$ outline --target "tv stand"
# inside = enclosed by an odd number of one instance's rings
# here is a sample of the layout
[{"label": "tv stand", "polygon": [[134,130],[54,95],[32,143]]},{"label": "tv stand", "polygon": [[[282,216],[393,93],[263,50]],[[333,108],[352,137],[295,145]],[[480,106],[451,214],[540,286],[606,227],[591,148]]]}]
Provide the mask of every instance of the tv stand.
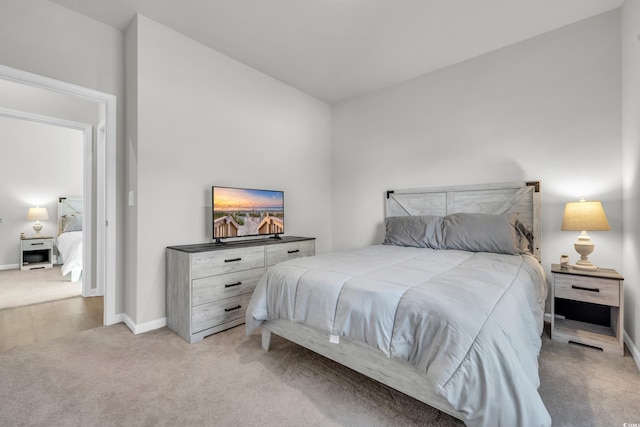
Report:
[{"label": "tv stand", "polygon": [[275,234],[269,238],[274,239],[281,240],[283,239],[279,236],[281,235]]}]

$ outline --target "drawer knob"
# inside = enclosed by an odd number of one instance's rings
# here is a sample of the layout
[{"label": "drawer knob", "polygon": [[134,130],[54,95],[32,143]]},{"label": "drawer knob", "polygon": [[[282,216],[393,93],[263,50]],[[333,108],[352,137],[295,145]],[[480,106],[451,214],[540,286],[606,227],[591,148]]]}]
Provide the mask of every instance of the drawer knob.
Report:
[{"label": "drawer knob", "polygon": [[289,250],[288,252],[289,254],[301,252],[299,251],[301,250],[297,249],[295,250]]},{"label": "drawer knob", "polygon": [[241,305],[237,305],[237,306],[230,308],[225,308],[225,312],[228,312],[240,309],[241,307]]},{"label": "drawer knob", "polygon": [[238,282],[237,282],[229,284],[224,284],[225,288],[228,288],[238,286],[242,284],[242,282],[240,281]]},{"label": "drawer knob", "polygon": [[40,245],[44,245],[44,243],[42,242],[38,243],[33,243],[30,245],[35,246]]},{"label": "drawer knob", "polygon": [[572,285],[572,289],[587,291],[592,292],[599,292],[601,291],[597,288],[589,288]]},{"label": "drawer knob", "polygon": [[225,263],[234,262],[240,261],[243,259],[241,258],[235,258],[233,259],[225,259]]}]

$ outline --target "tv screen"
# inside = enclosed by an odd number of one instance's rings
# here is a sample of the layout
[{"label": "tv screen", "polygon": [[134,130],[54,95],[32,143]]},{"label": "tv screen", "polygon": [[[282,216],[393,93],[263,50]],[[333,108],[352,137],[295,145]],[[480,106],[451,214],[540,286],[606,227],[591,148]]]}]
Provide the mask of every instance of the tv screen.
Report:
[{"label": "tv screen", "polygon": [[284,234],[284,191],[264,190],[214,186],[212,190],[213,228],[213,238],[217,241],[224,238],[265,235],[273,235]]}]

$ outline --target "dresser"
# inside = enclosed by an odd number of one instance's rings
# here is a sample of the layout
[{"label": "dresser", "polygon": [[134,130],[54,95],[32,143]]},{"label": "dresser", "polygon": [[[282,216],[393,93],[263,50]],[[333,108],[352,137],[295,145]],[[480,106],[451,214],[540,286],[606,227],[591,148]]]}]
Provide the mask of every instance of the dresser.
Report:
[{"label": "dresser", "polygon": [[259,280],[269,267],[283,261],[303,256],[315,255],[315,238],[284,236],[278,239],[273,238],[231,242],[223,244],[199,244],[168,247],[166,251],[167,261],[167,327],[191,343],[198,341],[209,335],[244,323],[246,308],[253,292]]},{"label": "dresser", "polygon": [[576,269],[572,268],[564,269],[557,264],[553,264],[551,269],[553,276],[551,307],[551,339],[565,343],[572,342],[598,348],[606,352],[622,356],[624,352],[623,336],[624,302],[623,278],[616,270],[600,268],[594,271]]}]

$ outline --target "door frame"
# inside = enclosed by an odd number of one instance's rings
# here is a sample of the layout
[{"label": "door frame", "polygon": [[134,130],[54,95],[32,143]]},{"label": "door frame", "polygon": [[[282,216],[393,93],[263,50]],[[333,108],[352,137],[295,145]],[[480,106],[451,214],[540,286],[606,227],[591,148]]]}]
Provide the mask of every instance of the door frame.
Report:
[{"label": "door frame", "polygon": [[116,229],[117,225],[116,204],[116,97],[113,95],[20,70],[0,65],[0,78],[28,85],[42,88],[62,93],[99,104],[104,106],[105,115],[104,122],[104,145],[100,145],[101,138],[97,137],[96,160],[96,173],[97,181],[95,197],[96,203],[96,220],[95,224],[96,236],[96,261],[95,265],[96,289],[104,289],[104,311],[103,324],[108,325],[120,322],[122,316],[116,314]]}]

